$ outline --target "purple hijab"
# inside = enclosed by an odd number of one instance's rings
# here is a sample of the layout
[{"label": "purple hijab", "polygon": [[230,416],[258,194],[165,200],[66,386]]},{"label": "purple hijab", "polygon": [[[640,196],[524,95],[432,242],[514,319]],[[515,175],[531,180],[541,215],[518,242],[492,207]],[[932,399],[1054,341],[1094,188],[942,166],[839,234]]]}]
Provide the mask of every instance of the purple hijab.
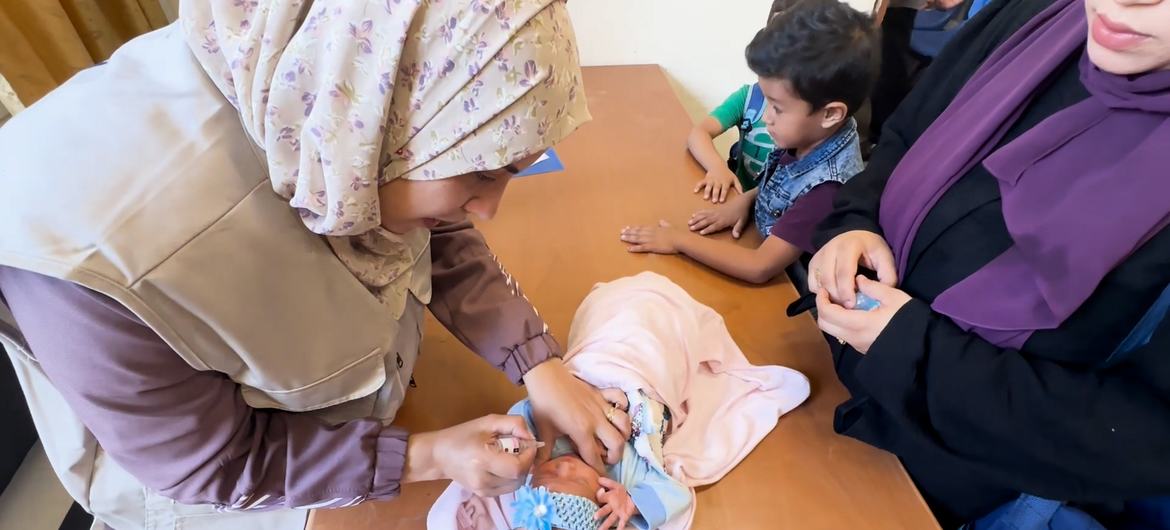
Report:
[{"label": "purple hijab", "polygon": [[1057,113],[1003,147],[993,151],[1039,90],[1040,85],[1072,55],[1082,52],[1088,34],[1084,0],[1057,0],[1003,43],[978,70],[943,113],[912,146],[890,178],[881,200],[880,224],[893,251],[900,272],[905,275],[910,248],[924,218],[942,195],[963,175],[980,162],[999,182],[1005,223],[1014,244],[1000,256],[938,296],[931,307],[998,346],[1020,348],[1035,331],[1057,328],[1090,297],[1105,275],[1170,222],[1170,70],[1134,76],[1116,76],[1097,69],[1084,54],[1080,61],[1081,80],[1092,97]]}]

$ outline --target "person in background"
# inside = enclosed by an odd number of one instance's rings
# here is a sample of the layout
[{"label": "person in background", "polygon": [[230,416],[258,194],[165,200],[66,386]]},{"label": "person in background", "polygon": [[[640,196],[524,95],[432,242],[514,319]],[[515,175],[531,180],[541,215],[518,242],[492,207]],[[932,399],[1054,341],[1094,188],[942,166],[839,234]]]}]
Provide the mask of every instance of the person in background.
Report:
[{"label": "person in background", "polygon": [[[627,226],[619,236],[631,252],[682,253],[718,271],[752,283],[766,283],[807,252],[811,252],[814,228],[831,210],[835,190],[863,168],[856,125],[852,116],[865,100],[876,71],[875,33],[869,17],[836,0],[804,0],[777,16],[755,38],[746,49],[747,64],[757,75],[766,103],[762,119],[768,133],[780,147],[769,155],[759,186],[710,210],[699,211],[689,220],[689,230],[661,221],[655,226]],[[708,239],[706,235],[730,228],[736,239],[752,219],[764,240],[756,249],[746,248],[731,242]]]},{"label": "person in background", "polygon": [[[1170,88],[1170,0],[994,0],[960,30],[891,119],[868,167],[839,191],[834,210],[815,237],[819,248],[808,269],[820,328],[829,335],[834,367],[851,397],[836,410],[834,430],[897,455],[946,529],[979,520],[972,528],[1166,528],[1170,474],[1170,320],[1163,317],[1170,302]],[[1049,525],[1075,513],[1090,515],[1101,524]],[[854,310],[857,290],[881,303],[875,311]],[[1031,524],[1015,517],[1031,514]]]},{"label": "person in background", "polygon": [[[957,9],[965,10],[961,20],[965,20],[985,4],[988,0],[891,0],[881,24],[881,64],[878,77],[870,97],[871,111],[867,141],[871,146],[863,145],[863,149],[879,144],[883,125],[914,86],[914,81],[929,64],[932,57],[926,57],[914,51],[912,42],[921,11],[931,10],[950,12]],[[959,28],[947,25],[947,33],[953,35]]]},{"label": "person in background", "polygon": [[[767,131],[763,119],[765,99],[758,84],[743,85],[690,130],[687,142],[689,152],[705,168],[706,176],[695,186],[694,193],[704,192],[704,199],[716,204],[725,202],[733,189],[741,193],[751,190],[757,185],[758,176],[775,145]],[[737,128],[740,136],[727,159],[721,156],[715,146],[713,140],[732,128]],[[774,0],[769,11],[768,23],[800,0]]]}]

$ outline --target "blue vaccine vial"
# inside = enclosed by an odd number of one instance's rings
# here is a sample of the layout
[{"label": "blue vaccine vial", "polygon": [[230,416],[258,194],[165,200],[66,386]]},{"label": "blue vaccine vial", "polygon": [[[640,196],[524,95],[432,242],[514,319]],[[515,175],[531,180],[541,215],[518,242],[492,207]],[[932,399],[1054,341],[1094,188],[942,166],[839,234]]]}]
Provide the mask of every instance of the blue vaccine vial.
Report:
[{"label": "blue vaccine vial", "polygon": [[854,310],[867,311],[865,312],[872,311],[880,307],[880,302],[860,292],[858,292],[856,296]]}]

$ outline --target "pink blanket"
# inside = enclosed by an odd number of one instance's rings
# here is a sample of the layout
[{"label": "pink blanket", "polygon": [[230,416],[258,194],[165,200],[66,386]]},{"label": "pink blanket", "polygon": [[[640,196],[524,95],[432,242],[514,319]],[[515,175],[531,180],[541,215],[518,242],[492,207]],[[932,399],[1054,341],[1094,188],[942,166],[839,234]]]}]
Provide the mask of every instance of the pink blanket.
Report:
[{"label": "pink blanket", "polygon": [[[662,448],[667,472],[692,488],[716,482],[741,462],[774,427],[780,417],[807,399],[810,390],[807,378],[795,370],[777,366],[757,366],[750,364],[731,338],[720,314],[696,301],[677,285],[658,274],[646,272],[595,286],[579,308],[573,320],[566,363],[578,377],[600,388],[620,388],[628,392],[640,389],[670,408],[674,430]],[[487,502],[476,502],[454,482],[432,508],[428,521],[428,529],[486,529],[511,524],[510,496]],[[496,522],[491,527],[463,523],[472,504],[477,511],[501,512],[479,520]],[[695,502],[685,515],[669,522],[665,528],[690,528]]]}]

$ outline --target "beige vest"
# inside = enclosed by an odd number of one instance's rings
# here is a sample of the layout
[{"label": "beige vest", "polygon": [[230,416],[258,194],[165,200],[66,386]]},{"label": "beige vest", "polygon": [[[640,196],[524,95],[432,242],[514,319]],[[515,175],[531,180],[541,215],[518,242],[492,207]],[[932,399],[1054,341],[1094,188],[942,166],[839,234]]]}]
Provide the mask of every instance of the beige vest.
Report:
[{"label": "beige vest", "polygon": [[[176,24],[127,44],[106,64],[82,72],[0,130],[0,263],[75,282],[119,301],[149,325],[194,369],[220,371],[239,383],[246,402],[255,407],[317,412],[332,422],[373,415],[390,419],[399,407],[416,355],[421,329],[421,305],[413,298],[398,322],[342,265],[322,238],[307,231],[294,211],[271,190],[264,158],[242,128],[237,113],[210,82],[188,50]],[[108,459],[36,365],[6,307],[0,304],[0,339],[15,363],[51,462],[73,497],[114,528],[290,528],[303,526],[304,512],[255,514],[208,517],[209,507],[180,507],[147,491]],[[419,260],[415,293],[429,290],[430,255]],[[199,523],[179,520],[189,511]]]}]

